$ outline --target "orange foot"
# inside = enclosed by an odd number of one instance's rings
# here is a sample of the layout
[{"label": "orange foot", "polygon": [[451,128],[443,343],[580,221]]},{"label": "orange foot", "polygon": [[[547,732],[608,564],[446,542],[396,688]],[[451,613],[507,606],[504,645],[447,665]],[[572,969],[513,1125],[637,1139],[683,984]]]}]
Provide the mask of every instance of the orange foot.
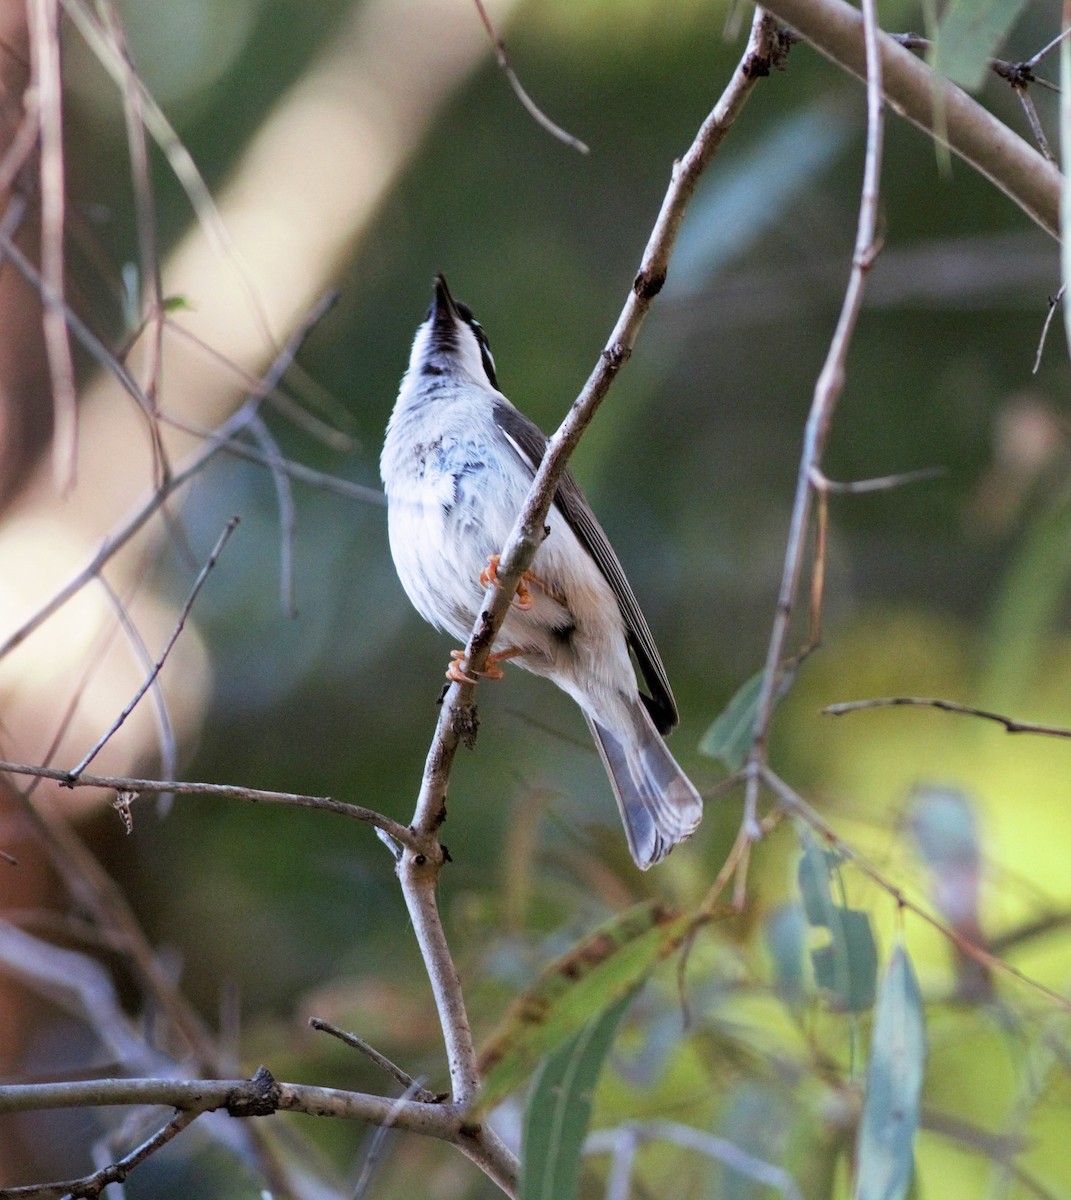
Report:
[{"label": "orange foot", "polygon": [[479,676],[494,681],[501,680],[505,675],[498,664],[524,652],[519,648],[510,648],[489,655],[484,668],[469,675],[467,665],[462,665],[465,661],[465,649],[456,649],[451,651],[451,662],[445,674],[449,681],[459,683],[466,682],[476,684]]},{"label": "orange foot", "polygon": [[[541,580],[530,571],[526,571],[519,582],[513,602],[520,611],[528,611],[534,603],[528,584],[533,584],[546,591],[546,587]],[[500,562],[500,554],[489,555],[487,567],[482,570],[479,579],[482,587],[486,587],[497,582],[497,572]]]}]

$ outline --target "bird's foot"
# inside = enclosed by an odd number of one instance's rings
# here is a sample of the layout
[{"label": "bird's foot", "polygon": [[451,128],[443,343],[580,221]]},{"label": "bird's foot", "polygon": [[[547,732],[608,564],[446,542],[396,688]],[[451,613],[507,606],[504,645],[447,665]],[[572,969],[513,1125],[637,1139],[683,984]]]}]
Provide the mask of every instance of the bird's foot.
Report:
[{"label": "bird's foot", "polygon": [[452,682],[477,684],[479,677],[494,681],[501,680],[504,676],[500,663],[523,653],[520,648],[513,647],[489,655],[483,669],[470,673],[465,660],[465,649],[456,649],[451,651],[451,662],[446,672],[446,677]]},{"label": "bird's foot", "polygon": [[[526,611],[532,608],[534,603],[529,584],[537,586],[546,591],[546,586],[532,571],[526,571],[518,584],[515,596],[512,603],[521,611]],[[488,557],[488,565],[481,572],[479,578],[481,585],[485,588],[497,582],[497,573],[500,562],[500,555],[495,554]]]}]

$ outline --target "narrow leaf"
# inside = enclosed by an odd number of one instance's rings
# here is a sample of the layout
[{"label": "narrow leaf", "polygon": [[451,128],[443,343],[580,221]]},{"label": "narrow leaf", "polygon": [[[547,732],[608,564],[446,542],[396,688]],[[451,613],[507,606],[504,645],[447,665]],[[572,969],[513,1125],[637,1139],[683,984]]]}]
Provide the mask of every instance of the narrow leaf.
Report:
[{"label": "narrow leaf", "polygon": [[896,946],[882,982],[873,1025],[870,1055],[866,1075],[866,1092],[860,1122],[857,1150],[857,1167],[853,1200],[904,1200],[912,1181],[914,1140],[918,1124],[925,1058],[924,1016],[921,997],[912,964],[902,945]]},{"label": "narrow leaf", "polygon": [[837,906],[832,896],[829,877],[840,861],[839,857],[829,851],[823,850],[809,832],[803,831],[801,836],[802,854],[798,869],[798,881],[805,914],[809,925],[828,927]]},{"label": "narrow leaf", "polygon": [[[1061,162],[1065,165],[1071,162],[1071,41],[1065,36],[1060,45],[1060,118]],[[1071,347],[1071,303],[1068,299],[1068,285],[1071,280],[1071,187],[1064,185],[1061,194],[1061,251],[1062,283],[1064,291],[1063,312],[1067,345]],[[1064,21],[1068,19],[1065,6]]]},{"label": "narrow leaf", "polygon": [[700,752],[723,762],[730,771],[737,771],[743,766],[751,746],[757,706],[765,672],[760,671],[747,680],[738,690],[698,743]]},{"label": "narrow leaf", "polygon": [[583,1146],[589,1125],[595,1086],[604,1061],[614,1040],[621,1021],[635,993],[630,991],[587,1023],[572,1039],[545,1060],[537,1072],[525,1114],[522,1144],[521,1200],[573,1200],[579,1180]]},{"label": "narrow leaf", "polygon": [[635,907],[609,921],[546,969],[528,990],[511,1006],[500,1027],[481,1053],[480,1066],[485,1079],[475,1111],[486,1111],[522,1084],[540,1060],[559,1048],[589,1022],[593,1013],[599,1013],[641,984],[663,958],[672,952],[696,926],[696,918],[650,901]]},{"label": "narrow leaf", "polygon": [[932,59],[933,68],[971,92],[980,86],[986,74],[989,59],[994,56],[1025,6],[1026,0],[951,0],[938,27]]},{"label": "narrow leaf", "polygon": [[828,926],[831,937],[831,943],[811,952],[816,981],[820,986],[833,993],[836,1007],[852,1012],[867,1010],[874,1002],[877,970],[877,950],[868,914],[862,911],[837,907]]}]

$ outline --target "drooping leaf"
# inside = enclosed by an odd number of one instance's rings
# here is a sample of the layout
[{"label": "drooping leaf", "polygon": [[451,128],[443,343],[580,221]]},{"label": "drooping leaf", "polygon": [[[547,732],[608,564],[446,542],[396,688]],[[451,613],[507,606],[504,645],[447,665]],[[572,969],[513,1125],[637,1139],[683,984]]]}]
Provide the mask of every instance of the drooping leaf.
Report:
[{"label": "drooping leaf", "polygon": [[708,729],[699,743],[700,752],[723,762],[730,771],[737,771],[743,766],[751,746],[757,705],[765,672],[760,671],[747,680],[737,691],[724,709]]},{"label": "drooping leaf", "polygon": [[803,912],[799,904],[788,904],[775,910],[765,922],[764,931],[767,944],[773,960],[775,990],[782,1000],[792,1008],[800,1007],[804,1003],[805,922]]},{"label": "drooping leaf", "polygon": [[545,1059],[538,1069],[525,1113],[522,1141],[521,1200],[571,1200],[575,1196],[580,1174],[582,1150],[589,1126],[594,1091],[600,1071],[625,1013],[635,993],[630,991],[590,1021],[563,1046]]},{"label": "drooping leaf", "polygon": [[852,1012],[860,1012],[870,1007],[874,1002],[878,961],[877,950],[868,914],[863,911],[837,907],[828,927],[831,937],[830,944],[812,951],[812,960],[817,984],[832,993],[837,1007]]},{"label": "drooping leaf", "polygon": [[993,57],[1024,8],[1027,0],[951,0],[937,29],[932,60],[935,69],[971,92],[980,86],[986,74],[989,59]]},{"label": "drooping leaf", "polygon": [[479,1058],[484,1081],[475,1109],[484,1112],[520,1086],[541,1059],[559,1048],[599,1013],[633,990],[648,977],[658,963],[680,945],[696,924],[696,918],[649,901],[611,919],[545,970],[531,987],[514,1003]]},{"label": "drooping leaf", "polygon": [[896,945],[883,979],[874,1018],[866,1081],[866,1089],[858,1136],[855,1186],[852,1200],[904,1200],[912,1181],[914,1140],[918,1124],[925,1059],[925,1034],[922,1002],[914,969],[903,945]]},{"label": "drooping leaf", "polygon": [[809,831],[801,830],[802,853],[798,870],[798,876],[804,914],[810,925],[828,930],[830,942],[810,952],[817,985],[832,993],[835,1008],[852,1012],[862,1011],[871,1006],[874,1000],[877,970],[877,950],[869,918],[865,912],[848,908],[834,899],[830,880],[842,861],[836,852],[823,849]]}]

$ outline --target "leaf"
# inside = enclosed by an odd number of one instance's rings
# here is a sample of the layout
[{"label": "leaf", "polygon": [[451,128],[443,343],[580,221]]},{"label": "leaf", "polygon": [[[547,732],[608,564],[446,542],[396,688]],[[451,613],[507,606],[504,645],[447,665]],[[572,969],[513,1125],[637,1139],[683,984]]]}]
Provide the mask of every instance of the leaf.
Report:
[{"label": "leaf", "polygon": [[799,1008],[804,1002],[805,925],[803,912],[799,904],[787,904],[774,911],[767,919],[764,926],[765,939],[773,960],[775,989],[777,993],[790,1008]]},{"label": "leaf", "polygon": [[582,1151],[590,1120],[595,1084],[623,1017],[635,994],[633,989],[590,1021],[568,1042],[543,1062],[537,1072],[525,1114],[522,1139],[521,1200],[573,1200],[579,1181]]},{"label": "leaf", "polygon": [[557,1050],[589,1022],[593,1013],[599,1013],[644,982],[658,963],[680,945],[697,924],[697,917],[649,901],[613,918],[548,967],[533,984],[510,1008],[502,1023],[479,1057],[484,1083],[474,1109],[478,1112],[486,1111],[520,1086],[541,1059]]},{"label": "leaf", "polygon": [[700,752],[722,761],[729,770],[735,772],[743,766],[751,745],[758,700],[765,672],[760,671],[747,680],[738,690],[698,743]]},{"label": "leaf", "polygon": [[877,970],[877,951],[868,914],[835,903],[830,885],[830,878],[841,862],[840,856],[833,851],[823,849],[808,831],[801,830],[802,854],[797,871],[805,916],[810,925],[827,929],[830,935],[830,943],[810,952],[817,985],[833,993],[838,1008],[856,1013],[873,1005]]},{"label": "leaf", "polygon": [[866,1092],[860,1121],[853,1200],[904,1200],[911,1183],[913,1172],[913,1145],[918,1124],[925,1059],[925,1034],[922,1002],[914,969],[903,945],[896,945],[881,985],[871,1036],[871,1048],[866,1077]]},{"label": "leaf", "polygon": [[995,54],[1024,8],[1027,0],[951,0],[938,27],[932,57],[933,68],[971,92],[979,88],[986,74],[989,59]]},{"label": "leaf", "polygon": [[877,951],[868,913],[838,906],[828,927],[831,935],[831,943],[813,951],[811,955],[817,983],[835,995],[837,1007],[853,1012],[865,1010],[874,1003],[877,968]]}]

